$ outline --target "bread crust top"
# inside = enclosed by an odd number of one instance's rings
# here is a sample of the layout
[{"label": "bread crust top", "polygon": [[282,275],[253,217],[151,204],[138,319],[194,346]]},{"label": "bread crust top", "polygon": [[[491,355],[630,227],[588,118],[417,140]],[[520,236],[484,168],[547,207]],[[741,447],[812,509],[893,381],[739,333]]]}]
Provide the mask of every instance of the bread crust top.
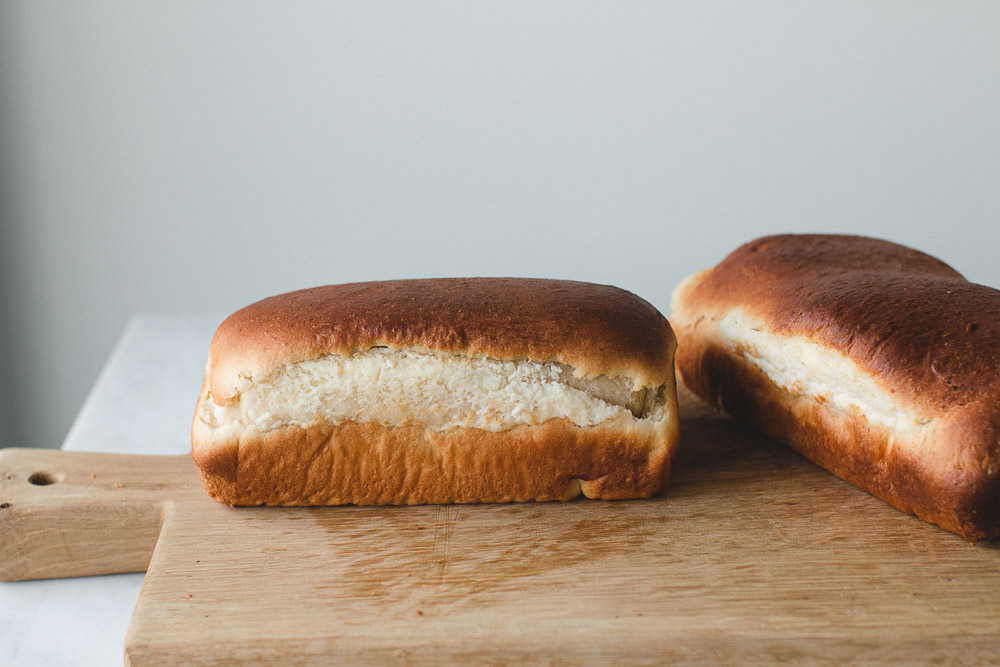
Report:
[{"label": "bread crust top", "polygon": [[[699,318],[716,316],[732,309],[740,309],[779,335],[802,336],[841,352],[874,377],[880,378],[897,399],[929,416],[1000,393],[1000,291],[969,282],[947,264],[924,253],[886,241],[856,236],[816,235],[781,235],[761,238],[739,247],[712,270],[698,274],[679,288],[673,303],[677,324],[694,325]],[[1000,411],[994,406],[987,410],[995,417]]]},{"label": "bread crust top", "polygon": [[655,307],[632,293],[610,286],[572,281],[511,278],[447,278],[356,283],[318,287],[270,297],[237,311],[220,325],[212,341],[207,368],[208,381],[214,401],[223,406],[237,398],[239,378],[263,377],[278,367],[330,354],[346,355],[381,345],[393,349],[407,348],[497,359],[556,361],[573,367],[582,377],[629,376],[641,387],[656,387],[672,381],[676,339],[668,322]]}]

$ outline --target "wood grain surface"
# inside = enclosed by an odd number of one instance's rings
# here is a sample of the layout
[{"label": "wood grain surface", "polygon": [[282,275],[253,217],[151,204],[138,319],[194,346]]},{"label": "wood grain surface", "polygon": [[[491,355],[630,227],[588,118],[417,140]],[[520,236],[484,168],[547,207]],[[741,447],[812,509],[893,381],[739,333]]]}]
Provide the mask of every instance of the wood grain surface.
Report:
[{"label": "wood grain surface", "polygon": [[[135,570],[163,525],[126,639],[126,661],[135,664],[327,664],[333,662],[585,664],[682,662],[873,662],[984,664],[1000,662],[1000,546],[995,542],[975,544],[898,511],[827,473],[774,442],[746,430],[682,394],[682,448],[675,475],[664,497],[651,500],[390,508],[232,508],[209,501],[186,457],[112,457],[72,470],[61,482],[41,487],[25,483],[30,465],[1,452],[0,559],[12,558],[9,534],[34,577],[78,574],[113,550],[94,546],[108,540],[91,534],[86,548],[74,548],[80,529],[55,537],[89,512],[79,488],[65,516],[54,493],[127,466],[92,494],[108,522],[124,526],[110,533],[116,548],[133,554],[121,562]],[[123,507],[139,507],[142,519],[121,525]],[[41,534],[25,526],[59,520]],[[46,464],[51,474],[68,470],[53,459]],[[34,501],[28,518],[18,507]]]}]

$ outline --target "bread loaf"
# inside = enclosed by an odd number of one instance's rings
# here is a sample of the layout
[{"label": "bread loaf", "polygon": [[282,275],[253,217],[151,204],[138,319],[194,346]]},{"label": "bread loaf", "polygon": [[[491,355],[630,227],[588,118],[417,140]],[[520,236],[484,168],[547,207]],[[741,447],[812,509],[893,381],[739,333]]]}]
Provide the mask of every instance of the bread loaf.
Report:
[{"label": "bread loaf", "polygon": [[404,504],[568,499],[581,494],[594,498],[631,498],[652,496],[665,486],[679,433],[672,359],[677,342],[666,320],[650,303],[615,287],[568,281],[482,278],[393,281],[328,286],[275,296],[242,309],[224,321],[214,336],[192,430],[192,451],[206,489],[218,501],[236,505]]},{"label": "bread loaf", "polygon": [[679,340],[677,368],[681,381],[697,395],[789,445],[823,467],[902,510],[976,541],[1000,534],[1000,291],[966,281],[953,269],[929,255],[885,241],[852,236],[790,235],[766,237],[740,247],[714,268],[688,277],[674,290],[671,319]]}]

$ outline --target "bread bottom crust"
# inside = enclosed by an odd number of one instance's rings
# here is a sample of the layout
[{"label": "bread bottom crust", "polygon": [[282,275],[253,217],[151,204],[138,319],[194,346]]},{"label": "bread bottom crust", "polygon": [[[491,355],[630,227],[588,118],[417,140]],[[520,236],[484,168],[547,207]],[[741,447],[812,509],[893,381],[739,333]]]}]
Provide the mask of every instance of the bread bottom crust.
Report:
[{"label": "bread bottom crust", "polygon": [[391,426],[368,422],[347,421],[336,425],[286,426],[263,432],[215,430],[195,418],[192,435],[192,453],[207,492],[217,501],[233,505],[390,505],[566,500],[582,495],[591,498],[611,499],[648,498],[666,487],[679,433],[675,391],[672,385],[663,388],[662,418],[638,420],[632,426],[619,421],[581,427],[565,419],[552,419],[538,425],[521,425],[498,433],[464,426],[440,431],[415,423]]},{"label": "bread bottom crust", "polygon": [[792,394],[775,385],[764,372],[706,332],[695,335],[679,327],[680,346],[676,360],[679,379],[696,395],[789,446],[831,472],[899,509],[974,541],[1000,536],[1000,478],[987,451],[999,435],[979,413],[979,405],[962,406],[907,438],[870,423],[861,416],[839,413],[810,396]]}]

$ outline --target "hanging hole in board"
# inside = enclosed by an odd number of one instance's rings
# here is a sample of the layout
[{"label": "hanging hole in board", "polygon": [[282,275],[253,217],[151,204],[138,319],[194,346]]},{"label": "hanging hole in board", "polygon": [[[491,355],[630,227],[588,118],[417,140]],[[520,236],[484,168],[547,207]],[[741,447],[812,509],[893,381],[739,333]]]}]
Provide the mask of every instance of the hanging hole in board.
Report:
[{"label": "hanging hole in board", "polygon": [[36,472],[28,477],[28,483],[38,486],[44,486],[57,483],[65,479],[65,473]]}]

